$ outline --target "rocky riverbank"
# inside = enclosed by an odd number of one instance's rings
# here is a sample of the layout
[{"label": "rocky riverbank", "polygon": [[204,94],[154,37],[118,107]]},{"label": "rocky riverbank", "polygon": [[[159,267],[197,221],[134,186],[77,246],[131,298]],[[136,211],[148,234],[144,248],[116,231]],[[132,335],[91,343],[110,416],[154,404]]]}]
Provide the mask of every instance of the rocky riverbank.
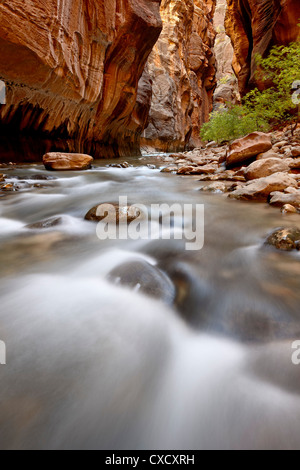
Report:
[{"label": "rocky riverbank", "polygon": [[223,194],[231,198],[240,200],[266,202],[280,208],[283,213],[300,213],[300,128],[298,128],[292,137],[290,130],[280,131],[269,134],[255,133],[233,142],[230,146],[219,146],[213,143],[208,144],[205,148],[177,154],[173,154],[168,157],[168,165],[161,170],[183,176],[190,175],[199,175],[199,181],[206,183],[200,190]]}]

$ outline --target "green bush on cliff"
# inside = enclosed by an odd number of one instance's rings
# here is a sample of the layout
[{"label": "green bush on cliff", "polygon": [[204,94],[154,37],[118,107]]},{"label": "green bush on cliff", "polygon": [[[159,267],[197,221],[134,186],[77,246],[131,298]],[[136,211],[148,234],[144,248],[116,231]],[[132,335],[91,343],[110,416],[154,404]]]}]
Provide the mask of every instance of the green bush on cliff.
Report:
[{"label": "green bush on cliff", "polygon": [[249,115],[261,117],[272,125],[276,126],[285,123],[297,121],[298,117],[298,112],[296,100],[293,100],[293,88],[300,80],[300,41],[286,46],[279,46],[273,47],[268,57],[263,59],[259,54],[256,58],[258,69],[256,76],[256,80],[262,84],[266,89],[261,91],[257,88],[248,93],[244,100],[244,104]]},{"label": "green bush on cliff", "polygon": [[209,122],[204,124],[201,129],[201,137],[203,141],[215,141],[219,144],[223,142],[227,142],[236,139],[259,129],[267,132],[268,128],[267,124],[263,119],[248,113],[246,107],[237,105],[233,106],[228,105],[228,107],[223,106],[211,114]]},{"label": "green bush on cliff", "polygon": [[273,48],[267,58],[256,57],[258,71],[256,74],[256,80],[266,89],[261,91],[257,88],[246,95],[241,106],[231,106],[230,104],[212,113],[209,122],[203,125],[201,132],[201,138],[205,141],[227,142],[257,130],[267,132],[271,128],[282,124],[283,123],[294,122],[298,120],[299,101],[300,95],[293,95],[293,85],[300,84],[300,41],[287,46],[277,46]]}]

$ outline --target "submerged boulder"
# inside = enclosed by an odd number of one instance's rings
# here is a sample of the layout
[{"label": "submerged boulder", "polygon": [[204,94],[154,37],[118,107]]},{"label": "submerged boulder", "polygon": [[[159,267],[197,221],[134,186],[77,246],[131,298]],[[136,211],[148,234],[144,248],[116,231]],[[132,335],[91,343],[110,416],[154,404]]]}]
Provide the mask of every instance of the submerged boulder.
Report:
[{"label": "submerged boulder", "polygon": [[137,260],[125,263],[112,270],[108,276],[108,280],[116,284],[129,288],[170,304],[174,302],[176,294],[175,287],[169,278],[163,271],[143,260]]},{"label": "submerged boulder", "polygon": [[84,154],[66,153],[53,152],[51,153],[44,154],[43,161],[46,169],[52,171],[68,171],[72,170],[75,171],[82,170],[86,170],[90,168],[93,161],[93,157]]},{"label": "submerged boulder", "polygon": [[295,227],[290,228],[280,228],[274,231],[266,240],[265,245],[274,246],[277,250],[285,251],[300,250],[300,230]]},{"label": "submerged boulder", "polygon": [[266,152],[272,148],[271,135],[260,132],[255,132],[246,136],[235,141],[230,145],[228,154],[226,159],[226,163],[227,167],[238,166],[262,153]]},{"label": "submerged boulder", "polygon": [[63,217],[52,217],[48,219],[47,219],[31,224],[26,225],[25,229],[26,228],[32,230],[38,230],[49,229],[63,224]]},{"label": "submerged boulder", "polygon": [[122,223],[127,223],[129,224],[135,220],[139,217],[145,217],[146,215],[142,212],[140,208],[134,205],[128,206],[121,206],[117,203],[107,202],[109,203],[101,203],[94,207],[86,214],[85,219],[86,220],[94,222],[101,222],[104,218],[107,222],[112,223],[116,222],[118,225]]}]

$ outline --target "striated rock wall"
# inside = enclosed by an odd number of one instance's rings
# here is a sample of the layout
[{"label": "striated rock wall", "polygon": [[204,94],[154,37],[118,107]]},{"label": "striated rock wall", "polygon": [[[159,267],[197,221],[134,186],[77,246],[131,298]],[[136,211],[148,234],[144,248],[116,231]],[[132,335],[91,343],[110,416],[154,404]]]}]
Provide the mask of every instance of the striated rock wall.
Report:
[{"label": "striated rock wall", "polygon": [[213,50],[215,35],[213,24],[213,18],[216,0],[163,0],[161,6],[161,14],[163,22],[163,31],[148,61],[148,69],[153,81],[153,94],[149,120],[149,125],[143,134],[142,142],[144,146],[148,146],[164,151],[174,151],[183,150],[200,144],[199,134],[201,124],[207,120],[212,107],[212,97],[216,85],[215,72],[215,61]]},{"label": "striated rock wall", "polygon": [[234,49],[233,67],[238,78],[240,91],[243,95],[253,87],[256,83],[254,75],[256,70],[254,58],[257,53],[264,55],[269,51],[272,46],[280,44],[287,45],[300,37],[300,30],[298,26],[300,18],[300,4],[299,0],[227,0],[228,7],[226,19],[226,32],[230,36]]},{"label": "striated rock wall", "polygon": [[225,30],[225,19],[227,8],[227,0],[217,0],[216,11],[214,17],[214,24],[216,32],[216,38],[214,50],[217,64],[217,87],[214,94],[214,108],[215,110],[229,102],[235,104],[240,101],[240,97],[238,91],[237,79],[234,73],[232,65],[234,52],[230,39]]},{"label": "striated rock wall", "polygon": [[147,122],[147,116],[151,98],[151,80],[144,68],[149,55],[161,31],[161,21],[159,13],[160,0],[11,0],[7,2],[0,1],[0,77],[6,84],[7,104],[0,106],[0,128],[4,134],[10,131],[15,135],[21,131],[54,140],[61,139],[61,147],[66,146],[71,150],[93,153],[97,157],[117,156],[138,153],[140,133]]}]

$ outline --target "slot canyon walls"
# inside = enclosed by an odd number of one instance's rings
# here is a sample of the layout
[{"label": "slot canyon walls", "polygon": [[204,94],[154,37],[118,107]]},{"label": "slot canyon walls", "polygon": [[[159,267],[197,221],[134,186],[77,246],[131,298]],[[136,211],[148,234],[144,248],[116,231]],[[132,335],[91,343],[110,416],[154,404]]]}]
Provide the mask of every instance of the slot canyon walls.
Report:
[{"label": "slot canyon walls", "polygon": [[[231,99],[236,97],[230,61],[238,78],[239,88],[242,95],[255,84],[253,56],[258,52],[264,55],[273,44],[286,44],[299,38],[300,0],[227,0],[226,29],[222,29],[226,6],[226,0],[15,0],[6,1],[0,0],[0,80],[5,82],[6,104],[0,104],[0,140],[10,134],[10,142],[22,134],[28,144],[30,137],[35,142],[38,137],[46,140],[48,149],[88,152],[97,158],[139,155],[140,135],[142,146],[164,151],[178,151],[200,146],[199,131],[202,123],[207,120],[213,105],[213,96],[218,80],[218,87],[215,97],[215,106],[229,98],[230,90],[227,85],[233,85]],[[223,82],[226,75],[230,75],[230,83]],[[233,53],[226,33],[229,35],[234,49]],[[218,72],[216,72],[216,56],[218,60]],[[27,152],[23,152],[22,158],[26,158]]]},{"label": "slot canyon walls", "polygon": [[230,37],[226,34],[225,27],[225,19],[227,8],[227,0],[217,0],[216,11],[214,17],[214,25],[216,32],[216,37],[214,49],[217,65],[217,87],[214,94],[214,108],[215,110],[229,102],[236,104],[240,102],[240,98],[237,79],[234,73],[232,65],[234,53]]},{"label": "slot canyon walls", "polygon": [[113,157],[139,153],[139,139],[142,128],[146,125],[151,96],[151,82],[149,74],[144,69],[147,59],[161,31],[162,25],[159,12],[160,0],[16,0],[4,1],[0,0],[0,77],[6,84],[6,105],[0,105],[0,124],[2,133],[11,133],[14,139],[20,131],[49,138],[64,141],[71,151],[83,151],[92,153],[97,157]]},{"label": "slot canyon walls", "polygon": [[213,94],[216,84],[216,69],[213,48],[215,37],[213,22],[216,0],[162,0],[161,9],[161,14],[163,22],[163,31],[148,60],[148,69],[153,81],[153,93],[148,126],[143,134],[142,143],[144,147],[150,147],[162,151],[174,151],[183,150],[200,145],[199,135],[201,124],[206,121],[212,108]]},{"label": "slot canyon walls", "polygon": [[253,86],[257,85],[254,74],[256,70],[254,58],[256,54],[266,55],[273,45],[286,45],[300,38],[300,30],[298,26],[300,18],[300,4],[299,0],[227,0],[228,8],[226,18],[226,32],[230,36],[234,49],[233,67],[238,78],[239,84],[239,89],[242,95],[248,92]]}]

